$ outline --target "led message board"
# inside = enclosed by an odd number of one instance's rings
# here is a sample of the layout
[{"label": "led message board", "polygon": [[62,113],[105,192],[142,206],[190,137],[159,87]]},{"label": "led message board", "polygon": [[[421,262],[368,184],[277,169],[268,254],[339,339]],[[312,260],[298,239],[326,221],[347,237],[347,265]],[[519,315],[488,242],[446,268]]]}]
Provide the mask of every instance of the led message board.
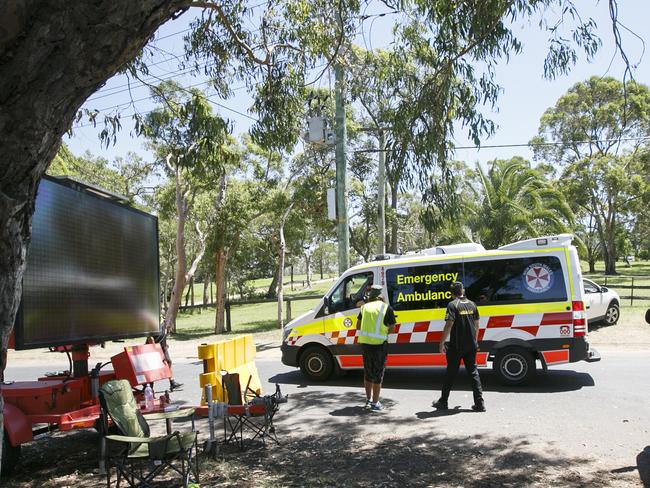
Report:
[{"label": "led message board", "polygon": [[15,323],[15,348],[22,349],[94,342],[143,336],[158,332],[160,327],[158,236],[156,217],[95,193],[92,188],[72,181],[44,177],[38,189],[32,225],[32,236],[27,252],[21,305]]}]

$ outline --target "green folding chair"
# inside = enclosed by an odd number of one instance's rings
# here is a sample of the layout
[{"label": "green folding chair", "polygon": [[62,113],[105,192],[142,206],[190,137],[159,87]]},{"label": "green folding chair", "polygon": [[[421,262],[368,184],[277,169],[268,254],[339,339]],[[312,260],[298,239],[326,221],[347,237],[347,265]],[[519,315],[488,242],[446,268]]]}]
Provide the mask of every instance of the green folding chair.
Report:
[{"label": "green folding chair", "polygon": [[[153,480],[168,469],[173,470],[181,476],[183,487],[187,488],[190,482],[199,483],[199,466],[197,456],[197,434],[194,423],[194,409],[184,409],[162,413],[142,414],[137,406],[130,383],[126,380],[113,380],[105,383],[100,389],[101,423],[103,430],[101,451],[104,460],[107,477],[107,487],[111,488],[111,471],[114,466],[117,472],[116,486],[119,487],[123,478],[131,488],[142,488],[152,486]],[[167,435],[151,437],[148,420],[165,420],[167,424]],[[171,423],[175,420],[191,420],[191,429],[183,432],[171,431]]]}]

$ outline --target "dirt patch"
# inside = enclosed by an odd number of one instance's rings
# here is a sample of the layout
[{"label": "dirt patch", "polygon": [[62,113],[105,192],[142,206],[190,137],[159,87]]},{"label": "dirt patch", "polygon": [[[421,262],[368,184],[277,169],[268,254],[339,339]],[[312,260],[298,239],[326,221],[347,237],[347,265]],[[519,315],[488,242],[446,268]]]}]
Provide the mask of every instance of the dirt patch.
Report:
[{"label": "dirt patch", "polygon": [[621,316],[618,323],[613,326],[608,326],[590,325],[588,338],[590,343],[596,346],[601,346],[617,348],[621,348],[646,349],[650,348],[650,325],[646,323],[644,317],[646,308],[638,308],[625,308],[621,309]]}]

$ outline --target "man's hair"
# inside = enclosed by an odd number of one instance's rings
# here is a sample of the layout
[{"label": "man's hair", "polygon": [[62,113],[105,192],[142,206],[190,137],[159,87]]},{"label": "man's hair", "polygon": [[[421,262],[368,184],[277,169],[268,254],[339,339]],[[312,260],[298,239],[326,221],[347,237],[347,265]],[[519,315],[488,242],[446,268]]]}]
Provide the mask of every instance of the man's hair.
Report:
[{"label": "man's hair", "polygon": [[458,281],[454,282],[450,285],[450,292],[451,292],[453,296],[458,297],[462,296],[464,288],[463,283]]}]

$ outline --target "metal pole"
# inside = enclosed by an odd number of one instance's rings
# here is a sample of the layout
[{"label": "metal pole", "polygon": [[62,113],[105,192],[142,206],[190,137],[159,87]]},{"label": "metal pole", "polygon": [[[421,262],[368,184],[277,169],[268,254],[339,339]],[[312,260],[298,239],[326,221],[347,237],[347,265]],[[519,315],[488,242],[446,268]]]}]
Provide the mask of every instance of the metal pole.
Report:
[{"label": "metal pole", "polygon": [[[336,143],[335,155],[336,161],[336,201],[339,274],[341,274],[349,268],[349,242],[348,215],[346,197],[347,190],[346,187],[346,121],[344,88],[344,74],[342,65],[337,62],[335,66],[335,96],[336,114],[335,121]],[[342,20],[337,12],[337,19],[340,29],[343,29]]]},{"label": "metal pole", "polygon": [[378,134],[379,151],[378,178],[378,218],[377,222],[378,236],[377,253],[381,255],[385,253],[385,182],[386,178],[385,157],[385,143],[383,130],[380,130]]}]

